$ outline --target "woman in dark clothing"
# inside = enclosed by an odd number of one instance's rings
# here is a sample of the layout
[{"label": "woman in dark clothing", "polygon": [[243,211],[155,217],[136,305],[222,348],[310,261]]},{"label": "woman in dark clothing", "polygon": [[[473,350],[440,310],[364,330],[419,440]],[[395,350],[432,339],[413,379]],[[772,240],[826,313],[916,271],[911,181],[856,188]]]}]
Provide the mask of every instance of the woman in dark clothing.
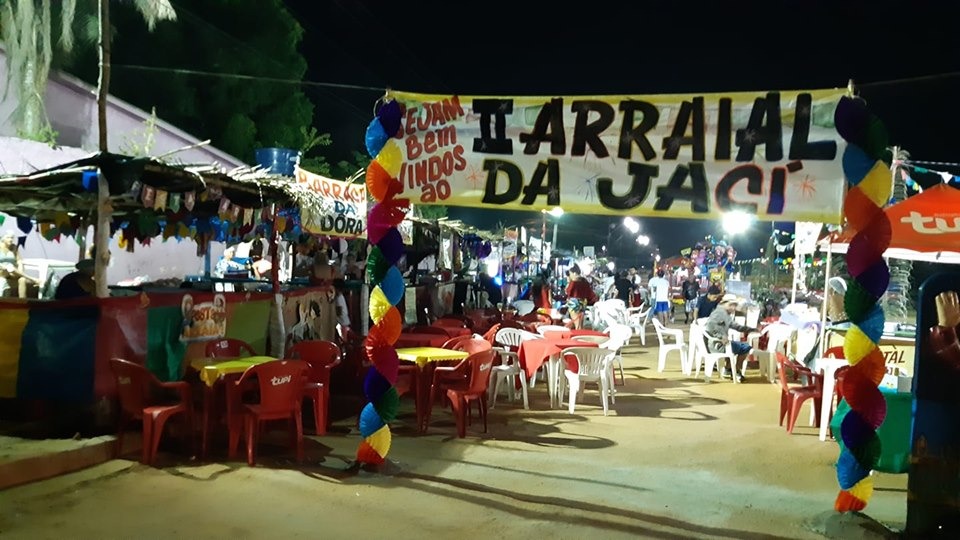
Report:
[{"label": "woman in dark clothing", "polygon": [[570,316],[573,329],[582,329],[584,313],[587,306],[596,302],[598,297],[588,282],[582,278],[579,267],[573,266],[568,272],[568,284],[566,290],[568,312]]}]

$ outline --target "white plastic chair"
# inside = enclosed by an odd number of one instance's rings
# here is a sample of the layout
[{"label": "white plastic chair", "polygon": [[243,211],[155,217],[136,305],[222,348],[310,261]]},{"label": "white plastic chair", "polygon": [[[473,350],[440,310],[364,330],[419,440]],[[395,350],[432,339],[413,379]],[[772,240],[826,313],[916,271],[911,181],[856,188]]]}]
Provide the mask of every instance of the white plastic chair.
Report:
[{"label": "white plastic chair", "polygon": [[618,299],[609,299],[595,304],[595,308],[593,326],[595,329],[599,329],[597,323],[600,323],[599,327],[605,329],[616,324],[623,324],[625,325],[629,323],[629,314],[623,301]]},{"label": "white plastic chair", "polygon": [[[524,377],[520,368],[519,356],[518,353],[520,345],[523,341],[531,339],[542,339],[542,336],[524,330],[512,328],[501,328],[495,335],[494,342],[501,349],[500,353],[502,361],[507,357],[511,357],[511,362],[514,363],[521,372],[521,377]],[[532,388],[535,382],[535,376],[528,381],[525,381],[523,393],[525,404],[527,394],[526,389],[527,383]],[[505,374],[502,375],[498,374],[498,378],[494,385],[494,399],[496,396],[496,391],[500,378],[509,376]]]},{"label": "white plastic chair", "polygon": [[513,302],[513,306],[516,310],[518,316],[522,316],[526,315],[530,313],[535,310],[535,305],[533,301],[529,300],[518,300]]},{"label": "white plastic chair", "polygon": [[766,350],[773,353],[780,352],[787,356],[790,351],[791,345],[796,336],[796,329],[792,326],[782,323],[774,323],[767,326],[759,333],[751,333],[748,337],[751,347],[758,348],[760,338],[766,334],[768,341]]},{"label": "white plastic chair", "polygon": [[649,319],[649,313],[652,308],[648,307],[645,309],[631,312],[629,316],[629,324],[640,338],[642,346],[646,346],[646,333],[647,331],[646,326]]},{"label": "white plastic chair", "polygon": [[[611,365],[615,364],[619,371],[621,384],[625,384],[625,379],[622,360],[622,348],[629,344],[629,340],[633,333],[633,329],[629,326],[625,325],[612,325],[609,329],[609,339],[600,346],[614,353],[611,359]],[[614,376],[613,380],[614,386],[616,383],[616,377]]]},{"label": "white plastic chair", "polygon": [[[733,347],[728,339],[721,352],[717,352],[718,345],[722,344],[722,340],[715,338],[706,332],[705,323],[706,319],[697,319],[690,328],[690,339],[692,344],[695,338],[697,353],[693,361],[694,369],[694,377],[700,377],[700,365],[703,364],[703,372],[707,379],[713,378],[713,371],[722,360],[729,359],[731,369],[737,370],[737,358],[733,353]],[[738,382],[738,377],[733,376],[734,382]],[[743,364],[746,366],[746,359]]]},{"label": "white plastic chair", "polygon": [[611,360],[614,353],[604,348],[578,348],[567,348],[563,353],[564,357],[571,355],[575,357],[578,363],[578,371],[574,372],[568,369],[563,369],[569,389],[568,412],[573,415],[575,409],[575,405],[581,383],[595,382],[599,384],[604,416],[608,414],[608,397],[615,404],[615,397],[610,379],[611,375]]},{"label": "white plastic chair", "polygon": [[[679,352],[681,363],[681,368],[685,373],[689,373],[687,358],[687,346],[684,342],[683,333],[682,329],[669,329],[662,325],[658,318],[652,319],[659,343],[659,349],[658,372],[663,372],[665,367],[666,358],[668,353],[675,350]],[[666,339],[672,339],[674,343],[669,343]]]},{"label": "white plastic chair", "polygon": [[501,347],[494,347],[494,350],[500,355],[501,361],[500,365],[493,366],[491,374],[495,379],[494,384],[489,386],[489,395],[490,409],[494,409],[500,386],[502,381],[507,381],[506,387],[508,391],[509,398],[514,402],[516,398],[515,377],[519,377],[521,384],[520,386],[524,409],[529,409],[528,394],[527,388],[529,383],[526,378],[525,373],[520,364],[519,358],[516,352],[508,351]]},{"label": "white plastic chair", "polygon": [[546,335],[547,332],[566,332],[570,330],[567,326],[553,325],[541,325],[536,328],[539,335],[542,336]]}]

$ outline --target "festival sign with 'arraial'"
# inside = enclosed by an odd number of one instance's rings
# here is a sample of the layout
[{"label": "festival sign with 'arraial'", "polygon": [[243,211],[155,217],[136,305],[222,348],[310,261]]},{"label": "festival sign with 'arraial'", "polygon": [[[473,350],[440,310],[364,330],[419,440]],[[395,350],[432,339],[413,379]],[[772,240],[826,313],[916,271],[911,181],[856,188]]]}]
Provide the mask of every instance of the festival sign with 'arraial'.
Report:
[{"label": "festival sign with 'arraial'", "polygon": [[321,202],[319,207],[301,208],[302,227],[312,234],[345,237],[360,237],[366,234],[365,224],[367,212],[367,193],[365,184],[356,184],[330,179],[304,170],[297,167],[295,173],[296,181],[309,187],[318,197]]},{"label": "festival sign with 'arraial'", "polygon": [[743,210],[765,220],[839,223],[845,186],[841,163],[845,144],[833,126],[834,111],[844,90],[682,95],[576,97],[475,97],[392,92],[404,108],[403,121],[397,137],[404,156],[399,178],[414,204],[435,204],[510,210],[536,210],[557,207],[579,213],[713,219],[730,210]]}]

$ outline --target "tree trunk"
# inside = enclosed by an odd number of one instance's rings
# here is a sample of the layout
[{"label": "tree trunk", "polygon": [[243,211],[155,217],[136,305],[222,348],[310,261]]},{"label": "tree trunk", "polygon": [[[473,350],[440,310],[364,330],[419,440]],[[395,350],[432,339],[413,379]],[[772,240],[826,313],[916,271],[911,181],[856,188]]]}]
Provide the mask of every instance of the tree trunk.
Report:
[{"label": "tree trunk", "polygon": [[32,58],[25,61],[19,95],[22,105],[22,115],[20,127],[20,135],[31,140],[41,140],[41,128],[40,119],[43,115],[42,108],[42,102],[37,93],[44,90],[36,88],[37,72],[37,61]]},{"label": "tree trunk", "polygon": [[[97,95],[99,138],[99,150],[103,155],[108,151],[107,134],[107,97],[109,93],[110,71],[110,31],[109,0],[99,0],[99,75]],[[109,185],[102,171],[100,171],[98,182],[97,222],[95,232],[95,244],[96,251],[95,270],[96,292],[97,298],[109,297],[106,272],[110,258],[109,247],[111,212]]]}]

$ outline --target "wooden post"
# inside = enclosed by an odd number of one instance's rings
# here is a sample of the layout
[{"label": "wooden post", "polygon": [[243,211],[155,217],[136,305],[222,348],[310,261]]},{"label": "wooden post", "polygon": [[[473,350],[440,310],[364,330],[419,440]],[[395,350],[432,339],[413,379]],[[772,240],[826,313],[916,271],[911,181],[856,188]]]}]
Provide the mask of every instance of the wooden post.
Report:
[{"label": "wooden post", "polygon": [[273,211],[274,218],[273,222],[274,224],[269,247],[269,252],[271,260],[271,276],[272,290],[275,295],[280,292],[280,286],[279,275],[280,269],[278,253],[278,247],[280,234],[276,227],[277,219],[277,208],[274,204]]},{"label": "wooden post", "polygon": [[[106,273],[110,257],[109,249],[111,210],[109,188],[107,180],[100,170],[98,177],[98,192],[97,215],[94,244],[96,248],[95,270],[96,296],[102,298],[109,296]],[[99,149],[102,155],[108,151],[107,126],[107,98],[109,94],[110,72],[110,31],[109,0],[99,0],[99,76],[97,93],[99,140]]]}]

